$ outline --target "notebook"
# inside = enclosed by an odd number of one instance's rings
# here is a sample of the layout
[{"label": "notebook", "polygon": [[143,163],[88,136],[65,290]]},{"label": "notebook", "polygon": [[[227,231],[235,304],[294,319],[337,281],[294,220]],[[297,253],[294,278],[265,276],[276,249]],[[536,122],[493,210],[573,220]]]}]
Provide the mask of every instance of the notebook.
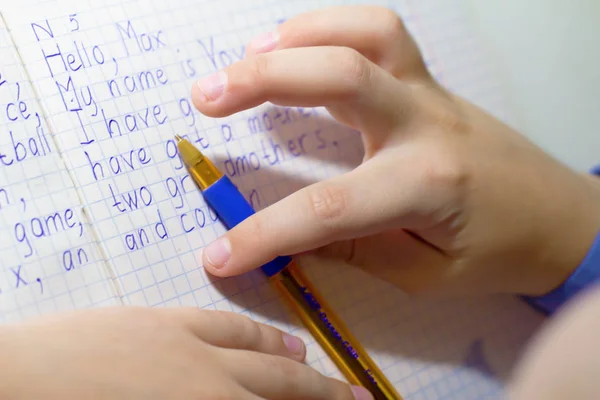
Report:
[{"label": "notebook", "polygon": [[[0,32],[0,207],[0,318],[3,324],[53,312],[116,305],[163,307],[189,306],[237,312],[301,336],[308,344],[307,363],[326,375],[344,378],[281,300],[259,270],[226,280],[207,276],[196,258],[197,252],[226,231],[191,182],[175,151],[174,134],[187,135],[228,175],[258,210],[306,185],[348,171],[360,163],[363,151],[357,133],[335,123],[322,108],[278,107],[268,104],[224,118],[208,118],[194,110],[189,98],[191,85],[199,78],[243,58],[245,42],[301,12],[326,6],[355,3],[347,0],[119,0],[87,1],[65,0],[19,0],[18,5],[3,5]],[[307,262],[302,266],[406,399],[476,399],[501,397],[521,350],[542,321],[542,316],[516,298],[505,296],[437,301],[411,299],[395,288],[349,266]],[[444,85],[510,123],[512,116],[482,49],[469,28],[465,12],[453,2],[401,0],[359,2],[388,6],[401,15],[422,49],[429,68]],[[296,150],[299,138],[304,138],[303,152]]]}]

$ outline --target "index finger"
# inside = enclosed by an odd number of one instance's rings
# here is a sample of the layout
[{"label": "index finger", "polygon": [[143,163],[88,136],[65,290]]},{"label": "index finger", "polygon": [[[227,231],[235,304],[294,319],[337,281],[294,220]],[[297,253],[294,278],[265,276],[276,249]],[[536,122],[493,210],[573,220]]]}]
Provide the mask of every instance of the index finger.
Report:
[{"label": "index finger", "polygon": [[339,121],[368,134],[383,134],[396,126],[399,120],[408,120],[415,107],[412,100],[412,90],[410,86],[401,82],[354,50],[341,47],[314,47],[291,49],[256,55],[237,62],[214,75],[200,80],[192,89],[192,102],[201,113],[213,117],[222,117],[269,102],[276,104],[306,107],[326,106]]},{"label": "index finger", "polygon": [[[418,193],[410,183],[409,164],[397,166],[398,156],[373,159],[349,172],[303,188],[249,217],[231,229],[223,236],[202,250],[202,264],[212,274],[218,276],[232,276],[257,268],[278,256],[296,254],[318,248],[338,240],[361,237],[395,226],[402,220],[406,223],[412,222],[405,218],[414,209],[415,197]],[[395,174],[384,173],[395,167]]]}]

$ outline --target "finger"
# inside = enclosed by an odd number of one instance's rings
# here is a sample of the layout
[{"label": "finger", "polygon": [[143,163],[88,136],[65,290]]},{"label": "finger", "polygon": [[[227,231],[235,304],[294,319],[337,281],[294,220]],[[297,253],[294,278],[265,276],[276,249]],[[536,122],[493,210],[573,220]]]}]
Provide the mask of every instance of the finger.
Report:
[{"label": "finger", "polygon": [[[401,224],[407,226],[413,224],[411,214],[415,212],[414,206],[421,206],[425,201],[418,202],[418,186],[408,179],[418,179],[418,175],[409,171],[414,165],[401,161],[395,153],[393,157],[382,156],[370,160],[348,173],[305,187],[251,216],[230,230],[223,236],[203,249],[202,264],[212,275],[223,276],[236,275],[256,268],[279,256],[302,253],[339,240],[367,236]],[[437,194],[435,190],[430,190],[432,197]]]},{"label": "finger", "polygon": [[246,48],[246,56],[277,50],[301,47],[326,46],[340,46],[354,49],[385,70],[400,78],[430,77],[417,45],[398,15],[388,8],[373,6],[357,5],[355,6],[336,6],[301,14],[279,25],[275,31],[262,34],[251,41]]},{"label": "finger", "polygon": [[448,256],[431,244],[401,229],[396,229],[365,237],[332,243],[307,254],[308,261],[314,258],[321,266],[325,260],[338,260],[357,267],[368,273],[394,285],[408,294],[442,293],[455,291],[460,280],[453,277],[451,268],[452,258]]},{"label": "finger", "polygon": [[401,82],[354,50],[341,47],[312,47],[285,50],[254,56],[240,61],[210,77],[202,79],[192,89],[192,99],[195,106],[203,114],[214,117],[221,117],[257,106],[268,101],[275,104],[308,107],[327,106],[339,121],[360,130],[367,135],[379,135],[389,132],[401,122],[409,121],[416,105],[411,100],[411,88]]},{"label": "finger", "polygon": [[303,361],[306,354],[306,348],[304,342],[299,338],[268,325],[257,322],[246,316],[231,312],[201,310],[194,308],[183,308],[174,310],[168,310],[169,313],[182,321],[191,329],[194,334],[208,344],[218,347],[247,350],[286,357],[299,361]]},{"label": "finger", "polygon": [[[256,354],[248,352],[236,352],[226,354],[224,361],[228,369],[236,379],[237,382],[248,390],[260,396],[273,400],[353,400],[360,397],[355,397],[353,389],[346,383],[323,375],[309,366],[280,357],[262,354]],[[360,399],[372,399],[372,397],[365,397],[364,393],[359,392],[364,396]]]}]

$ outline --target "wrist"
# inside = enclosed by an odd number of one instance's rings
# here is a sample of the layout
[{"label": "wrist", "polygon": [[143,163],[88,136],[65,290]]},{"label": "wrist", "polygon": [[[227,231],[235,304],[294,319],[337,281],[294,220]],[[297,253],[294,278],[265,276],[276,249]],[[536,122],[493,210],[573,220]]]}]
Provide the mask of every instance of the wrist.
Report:
[{"label": "wrist", "polygon": [[528,302],[545,312],[551,313],[596,281],[600,281],[600,175],[600,166],[592,170],[592,174],[583,174],[582,179],[586,183],[584,197],[587,201],[580,203],[578,208],[573,210],[574,218],[571,225],[563,239],[564,246],[559,247],[564,259],[563,268],[555,269],[554,284],[547,290],[542,293],[524,297]]}]

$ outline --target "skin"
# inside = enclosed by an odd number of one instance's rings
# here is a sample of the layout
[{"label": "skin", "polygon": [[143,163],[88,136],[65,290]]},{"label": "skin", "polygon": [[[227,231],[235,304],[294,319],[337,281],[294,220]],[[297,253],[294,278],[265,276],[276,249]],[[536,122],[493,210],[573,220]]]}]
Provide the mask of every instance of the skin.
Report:
[{"label": "skin", "polygon": [[[311,252],[320,257],[340,258],[410,293],[467,294],[496,292],[541,295],[558,286],[583,259],[600,227],[600,183],[561,164],[509,127],[440,86],[427,72],[417,46],[395,14],[380,7],[355,6],[330,8],[297,16],[249,44],[246,58],[192,87],[192,99],[198,111],[219,118],[267,102],[292,106],[325,106],[339,122],[360,130],[365,150],[364,162],[353,171],[307,187],[256,214],[207,247],[202,255],[205,269],[217,276],[233,276],[258,267],[277,255]],[[18,399],[198,399],[343,400],[372,398],[365,391],[323,376],[302,363],[306,354],[304,344],[278,330],[236,314],[194,309],[154,309],[122,307],[72,312],[3,326],[0,331],[1,398]],[[593,398],[600,388],[594,375],[599,357],[596,336],[600,303],[598,291],[561,311],[533,342],[517,372],[509,393],[511,399]],[[369,181],[370,191],[357,190],[357,181]]]},{"label": "skin", "polygon": [[0,347],[3,354],[0,364],[3,378],[0,384],[0,397],[14,399],[81,399],[100,400],[151,399],[330,400],[370,399],[369,394],[358,388],[352,388],[341,381],[326,377],[302,363],[306,354],[306,348],[301,340],[272,327],[255,322],[247,317],[230,312],[204,311],[195,308],[157,309],[130,307],[113,307],[53,315],[17,324],[4,326],[0,332]]},{"label": "skin", "polygon": [[[576,268],[586,254],[600,226],[600,186],[597,180],[572,170],[538,148],[525,137],[467,101],[445,90],[427,73],[420,52],[397,15],[384,8],[364,6],[330,8],[304,14],[283,23],[275,32],[250,43],[245,59],[200,82],[191,89],[195,107],[207,116],[222,117],[267,102],[285,106],[324,106],[340,122],[361,131],[365,151],[364,162],[351,172],[310,185],[252,216],[204,249],[202,260],[206,270],[223,278],[254,269],[277,256],[310,252],[319,256],[339,258],[399,287],[407,293],[470,294],[509,293],[541,296],[559,285]],[[369,181],[369,191],[355,183]]]},{"label": "skin", "polygon": [[507,392],[507,400],[520,400],[539,399],[552,400],[575,399],[597,399],[600,391],[600,382],[597,377],[597,373],[600,369],[600,348],[598,344],[598,333],[600,329],[600,291],[597,287],[588,290],[565,306],[532,341],[513,373],[513,378]]},{"label": "skin", "polygon": [[[339,258],[410,293],[455,294],[461,295],[495,293],[542,295],[559,286],[583,260],[600,228],[600,180],[567,168],[508,126],[440,86],[426,71],[418,48],[397,16],[383,8],[358,6],[327,9],[298,16],[282,24],[277,31],[251,43],[246,59],[219,72],[216,88],[214,76],[192,88],[192,97],[197,110],[209,116],[221,117],[267,102],[287,106],[325,106],[338,121],[361,131],[365,152],[364,162],[352,172],[307,187],[255,214],[206,248],[201,256],[205,269],[218,276],[232,276],[251,270],[278,255],[304,253]],[[515,372],[507,394],[511,400],[537,399],[596,398],[600,385],[595,375],[600,357],[597,341],[600,290],[596,289],[558,312],[532,341]],[[362,191],[356,182],[369,181],[370,191]]]}]

